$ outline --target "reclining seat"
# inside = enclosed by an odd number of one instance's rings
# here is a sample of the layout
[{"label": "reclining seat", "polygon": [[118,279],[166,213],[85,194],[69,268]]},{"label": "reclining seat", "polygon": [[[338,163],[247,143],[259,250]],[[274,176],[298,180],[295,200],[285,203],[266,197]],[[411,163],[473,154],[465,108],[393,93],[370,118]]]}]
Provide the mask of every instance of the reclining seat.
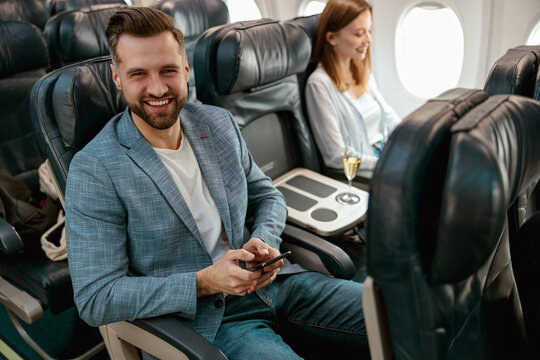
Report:
[{"label": "reclining seat", "polygon": [[[486,81],[484,89],[489,95],[502,94],[512,94],[530,97],[540,100],[540,46],[519,46],[509,50],[493,64]],[[540,187],[536,184],[531,184],[531,188],[522,194],[517,202],[508,211],[510,239],[514,238],[522,225],[536,212],[540,209]]]},{"label": "reclining seat", "polygon": [[47,23],[44,32],[50,50],[51,68],[56,69],[69,64],[88,59],[101,56],[109,55],[109,50],[105,32],[109,18],[117,11],[128,6],[124,4],[98,4],[83,8],[62,12],[51,17]]},{"label": "reclining seat", "polygon": [[49,11],[44,1],[40,0],[0,0],[0,21],[19,21],[28,22],[35,25],[42,31],[49,17]]},{"label": "reclining seat", "polygon": [[176,27],[183,32],[185,49],[189,65],[191,69],[189,76],[189,101],[196,100],[195,72],[194,71],[193,56],[196,42],[201,34],[206,30],[212,27],[229,23],[229,14],[227,5],[221,0],[200,0],[196,1],[188,0],[162,0],[151,6],[160,10],[174,18]]},{"label": "reclining seat", "polygon": [[[417,332],[413,314],[415,294],[410,294],[418,282],[425,283],[422,267],[423,253],[430,251],[435,236],[442,189],[449,152],[451,126],[473,108],[487,99],[487,94],[481,90],[459,89],[450,90],[429,101],[407,117],[392,133],[375,169],[371,184],[367,227],[366,256],[367,278],[365,282],[363,302],[371,354],[374,358],[391,359],[393,349],[395,358],[428,359],[438,359],[437,354],[421,354],[423,348],[430,352],[430,347],[419,342],[407,344],[408,339],[400,339],[412,329]],[[390,324],[390,333],[384,318],[386,313],[397,325]]]},{"label": "reclining seat", "polygon": [[[76,152],[95,136],[112,116],[124,110],[126,105],[120,93],[113,82],[110,67],[111,62],[110,57],[101,57],[66,66],[48,74],[35,84],[32,94],[31,112],[39,142],[44,148],[60,190],[60,194],[64,194],[69,164]],[[184,353],[188,358],[199,359],[224,359],[223,354],[211,343],[173,316],[165,316],[156,318],[131,321],[123,321],[99,327],[112,359],[138,359],[136,347],[160,358],[184,358]],[[307,249],[317,249],[319,257],[325,258],[324,265],[333,275],[341,277],[352,277],[353,267],[351,260],[338,248],[318,238],[314,239],[308,235],[303,237],[303,232],[299,229],[293,234],[300,234],[297,241],[305,245]],[[317,261],[312,258],[302,264],[308,267],[317,265]]]},{"label": "reclining seat", "polygon": [[[540,103],[525,98],[505,95],[492,97],[472,109],[452,127],[446,166],[429,197],[437,200],[411,197],[389,178],[392,166],[411,166],[409,178],[414,178],[416,165],[423,158],[402,159],[395,157],[395,164],[388,162],[398,150],[393,143],[376,170],[373,187],[386,184],[386,191],[403,193],[402,205],[391,200],[385,210],[382,193],[373,191],[368,228],[368,273],[374,276],[384,299],[378,304],[384,307],[390,331],[389,344],[396,358],[433,359],[481,359],[530,358],[523,323],[522,311],[511,265],[506,213],[509,206],[521,192],[540,176],[539,161],[540,149],[533,145],[540,130],[540,124],[536,120],[540,114]],[[424,182],[408,188],[408,193],[423,192],[428,183]],[[404,175],[393,175],[394,179],[404,179]],[[432,167],[426,175],[435,173]],[[381,229],[384,218],[386,229]]]},{"label": "reclining seat", "polygon": [[[47,356],[41,345],[50,353],[70,351],[80,354],[82,349],[77,347],[89,343],[91,348],[100,340],[97,332],[83,324],[77,315],[64,311],[73,307],[72,290],[66,261],[51,262],[40,249],[39,237],[19,236],[7,222],[0,218],[0,302],[8,311],[8,315],[13,325],[3,322],[2,327],[2,337],[13,343],[20,342],[19,334],[42,358]],[[38,168],[45,159],[36,140],[30,114],[30,93],[35,82],[46,73],[45,69],[48,64],[48,54],[45,40],[40,29],[27,22],[6,21],[0,23],[0,107],[1,111],[0,122],[2,130],[0,134],[0,170],[22,180],[33,191],[39,191]],[[60,322],[66,326],[78,326],[77,336],[85,338],[83,343],[65,337],[73,334],[66,332],[62,334],[43,334],[41,330],[53,327]],[[98,344],[85,355],[93,355],[103,347]],[[23,328],[18,319],[32,325],[40,320],[37,326]],[[47,338],[54,338],[57,347],[47,343]],[[17,349],[21,355],[28,354],[29,349]],[[8,330],[12,326],[18,331]]]}]

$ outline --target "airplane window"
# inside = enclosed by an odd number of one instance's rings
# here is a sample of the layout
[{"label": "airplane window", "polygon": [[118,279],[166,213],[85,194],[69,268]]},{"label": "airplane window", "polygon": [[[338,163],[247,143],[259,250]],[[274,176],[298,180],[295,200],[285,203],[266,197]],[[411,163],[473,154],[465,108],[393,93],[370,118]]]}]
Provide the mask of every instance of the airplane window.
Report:
[{"label": "airplane window", "polygon": [[318,0],[308,0],[303,2],[302,6],[300,6],[299,12],[298,16],[307,16],[321,13],[326,5],[326,1]]},{"label": "airplane window", "polygon": [[456,87],[460,78],[464,56],[464,38],[461,23],[453,10],[437,3],[432,2],[419,4],[403,14],[397,27],[395,48],[396,54],[396,64],[399,77],[405,88],[414,95],[424,98],[430,98],[438,95],[445,90]]},{"label": "airplane window", "polygon": [[262,17],[261,13],[259,9],[254,0],[225,0],[228,8],[231,23],[234,22],[246,20],[252,20],[261,19]]},{"label": "airplane window", "polygon": [[538,22],[531,32],[528,38],[526,45],[540,45],[540,21],[538,21]]}]

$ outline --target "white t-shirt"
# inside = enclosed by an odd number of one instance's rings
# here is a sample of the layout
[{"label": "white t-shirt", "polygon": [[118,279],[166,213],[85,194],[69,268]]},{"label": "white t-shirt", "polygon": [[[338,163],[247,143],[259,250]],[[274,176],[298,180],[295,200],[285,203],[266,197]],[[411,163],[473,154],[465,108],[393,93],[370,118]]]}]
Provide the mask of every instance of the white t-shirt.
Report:
[{"label": "white t-shirt", "polygon": [[195,156],[187,138],[182,134],[182,139],[180,147],[176,150],[154,148],[157,154],[164,164],[175,182],[192,214],[207,250],[215,264],[230,248],[226,236],[222,236],[222,224],[218,208],[214,200]]},{"label": "white t-shirt", "polygon": [[362,114],[367,133],[369,144],[371,145],[383,140],[383,135],[381,131],[381,111],[379,103],[378,103],[370,92],[366,92],[356,99],[352,97],[348,91],[344,92],[358,110],[360,114]]}]

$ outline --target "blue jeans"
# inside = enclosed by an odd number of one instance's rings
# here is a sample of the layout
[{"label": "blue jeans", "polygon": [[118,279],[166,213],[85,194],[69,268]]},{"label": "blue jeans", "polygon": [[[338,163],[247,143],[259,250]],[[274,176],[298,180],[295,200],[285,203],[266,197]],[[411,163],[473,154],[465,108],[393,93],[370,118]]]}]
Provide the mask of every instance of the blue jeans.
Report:
[{"label": "blue jeans", "polygon": [[243,296],[227,296],[225,314],[221,325],[213,343],[231,360],[298,359],[305,357],[311,359],[345,358],[354,353],[357,359],[359,353],[368,354],[365,324],[361,301],[363,285],[355,282],[337,279],[326,275],[314,272],[306,272],[296,274],[279,276],[272,284],[251,294]]}]

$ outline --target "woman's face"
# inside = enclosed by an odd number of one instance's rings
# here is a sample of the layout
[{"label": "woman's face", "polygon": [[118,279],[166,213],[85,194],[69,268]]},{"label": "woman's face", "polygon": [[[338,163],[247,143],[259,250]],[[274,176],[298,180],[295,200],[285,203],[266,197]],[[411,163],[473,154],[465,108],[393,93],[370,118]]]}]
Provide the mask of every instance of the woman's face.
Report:
[{"label": "woman's face", "polygon": [[351,59],[356,60],[363,60],[366,56],[371,40],[372,17],[370,11],[364,11],[347,25],[336,32],[327,32],[326,37],[327,42],[332,46],[335,53],[340,60],[347,60]]}]

